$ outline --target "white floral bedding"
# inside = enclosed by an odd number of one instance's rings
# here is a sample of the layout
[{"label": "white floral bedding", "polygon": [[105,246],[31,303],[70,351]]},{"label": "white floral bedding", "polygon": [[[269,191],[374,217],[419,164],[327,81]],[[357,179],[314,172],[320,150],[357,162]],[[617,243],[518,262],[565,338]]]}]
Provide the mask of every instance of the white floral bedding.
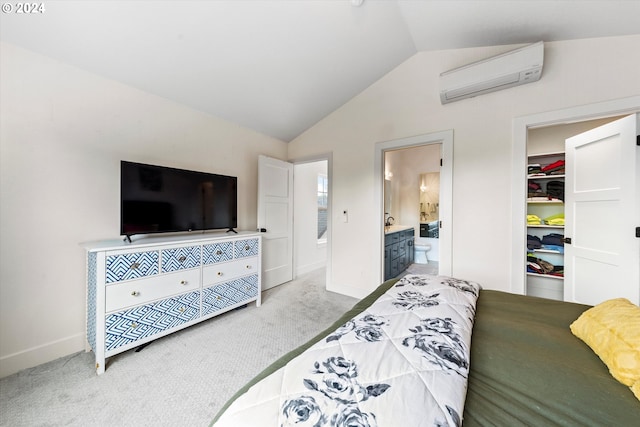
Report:
[{"label": "white floral bedding", "polygon": [[367,309],[292,360],[285,366],[256,384],[234,402],[214,425],[218,427],[266,426],[283,427],[293,426],[302,427],[342,426],[363,427],[460,426],[466,394],[471,333],[480,286],[475,283],[443,276],[409,275],[400,280]]}]

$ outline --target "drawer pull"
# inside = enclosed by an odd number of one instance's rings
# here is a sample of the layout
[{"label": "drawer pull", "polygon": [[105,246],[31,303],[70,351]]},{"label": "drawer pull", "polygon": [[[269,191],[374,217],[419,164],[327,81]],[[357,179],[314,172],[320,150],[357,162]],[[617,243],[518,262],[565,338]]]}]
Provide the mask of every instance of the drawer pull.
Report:
[{"label": "drawer pull", "polygon": [[131,264],[130,269],[133,269],[134,270],[139,268],[140,266],[140,264],[136,262]]},{"label": "drawer pull", "polygon": [[251,269],[252,268],[251,265],[246,265],[246,269]]},{"label": "drawer pull", "polygon": [[131,294],[133,296],[139,296],[140,294],[140,292],[138,291],[132,291]]},{"label": "drawer pull", "polygon": [[245,248],[245,251],[249,251],[250,250],[250,246],[246,245],[248,246],[245,246],[244,250]]},{"label": "drawer pull", "polygon": [[180,307],[179,310],[181,313],[184,313],[185,309],[185,307]]},{"label": "drawer pull", "polygon": [[134,329],[138,327],[138,324],[134,322],[133,323],[132,322],[130,326],[133,330]]},{"label": "drawer pull", "polygon": [[218,276],[222,276],[224,274],[220,271],[218,272],[217,273]]},{"label": "drawer pull", "polygon": [[219,296],[220,295],[216,296],[216,300],[220,300],[222,298]]},{"label": "drawer pull", "polygon": [[188,282],[185,280],[181,280],[180,283],[182,285],[186,285]]},{"label": "drawer pull", "polygon": [[181,264],[182,263],[186,260],[186,256],[182,256],[178,258],[178,260]]},{"label": "drawer pull", "polygon": [[222,251],[221,250],[217,250],[216,253],[216,255],[221,255],[222,253]]}]

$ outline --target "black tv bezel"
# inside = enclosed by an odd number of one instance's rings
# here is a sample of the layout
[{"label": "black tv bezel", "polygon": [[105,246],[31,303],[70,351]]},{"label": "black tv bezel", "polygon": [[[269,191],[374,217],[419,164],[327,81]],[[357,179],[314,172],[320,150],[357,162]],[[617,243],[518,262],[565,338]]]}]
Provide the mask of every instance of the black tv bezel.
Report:
[{"label": "black tv bezel", "polygon": [[[125,241],[131,242],[131,236],[153,234],[153,235],[162,234],[191,233],[212,231],[225,229],[229,232],[237,233],[235,229],[237,228],[238,218],[237,199],[238,201],[238,180],[237,176],[227,175],[172,167],[124,160],[120,160],[120,167],[120,235],[125,237]],[[190,174],[208,176],[215,178],[222,178],[231,180],[235,183],[233,184],[234,194],[233,200],[234,202],[232,220],[232,224],[223,227],[209,228],[204,226],[190,229],[185,228],[157,230],[134,232],[125,232],[124,227],[124,223],[123,206],[125,201],[123,195],[123,188],[124,184],[123,175],[123,164],[134,165],[138,167],[146,167],[172,171],[182,174]]]}]

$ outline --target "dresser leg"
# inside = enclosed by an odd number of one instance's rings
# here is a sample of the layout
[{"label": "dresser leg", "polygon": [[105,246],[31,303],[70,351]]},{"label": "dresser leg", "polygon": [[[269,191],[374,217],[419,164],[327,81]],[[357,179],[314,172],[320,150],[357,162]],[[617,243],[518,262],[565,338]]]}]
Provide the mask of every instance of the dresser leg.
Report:
[{"label": "dresser leg", "polygon": [[103,374],[105,371],[105,359],[96,359],[96,374],[99,375]]}]

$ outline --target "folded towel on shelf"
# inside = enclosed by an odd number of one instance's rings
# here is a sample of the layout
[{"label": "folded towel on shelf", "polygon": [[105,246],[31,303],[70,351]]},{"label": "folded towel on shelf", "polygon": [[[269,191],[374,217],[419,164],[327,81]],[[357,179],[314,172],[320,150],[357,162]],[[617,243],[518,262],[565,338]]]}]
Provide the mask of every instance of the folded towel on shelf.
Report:
[{"label": "folded towel on shelf", "polygon": [[560,213],[544,218],[544,224],[548,225],[563,226],[565,225],[565,218],[564,213]]},{"label": "folded towel on shelf", "polygon": [[532,214],[528,214],[527,217],[527,224],[530,225],[541,225],[542,223],[541,219],[536,215]]}]

